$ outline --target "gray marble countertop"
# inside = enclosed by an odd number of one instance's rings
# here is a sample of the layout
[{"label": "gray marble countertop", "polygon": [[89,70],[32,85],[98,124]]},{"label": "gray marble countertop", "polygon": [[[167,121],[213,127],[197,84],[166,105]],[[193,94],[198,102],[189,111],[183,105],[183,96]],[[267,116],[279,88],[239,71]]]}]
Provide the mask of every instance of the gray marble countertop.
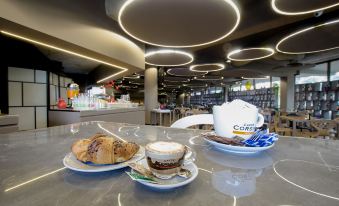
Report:
[{"label": "gray marble countertop", "polygon": [[[268,151],[253,156],[236,155],[219,151],[208,145],[199,135],[203,131],[193,130],[99,122],[85,122],[85,123],[0,135],[0,205],[32,205],[36,206],[57,205],[99,205],[115,205],[120,206],[143,205],[192,205],[265,206],[323,206],[339,206],[339,142],[330,140],[294,138],[281,137],[276,146]],[[164,191],[156,191],[131,180],[125,173],[128,168],[108,172],[96,173],[85,173],[77,172],[64,168],[62,160],[66,154],[70,152],[70,146],[74,140],[91,136],[98,132],[111,133],[119,136],[129,141],[134,141],[141,145],[158,140],[167,140],[176,141],[190,146],[196,153],[196,164],[199,168],[199,176],[190,184],[174,190]]]}]

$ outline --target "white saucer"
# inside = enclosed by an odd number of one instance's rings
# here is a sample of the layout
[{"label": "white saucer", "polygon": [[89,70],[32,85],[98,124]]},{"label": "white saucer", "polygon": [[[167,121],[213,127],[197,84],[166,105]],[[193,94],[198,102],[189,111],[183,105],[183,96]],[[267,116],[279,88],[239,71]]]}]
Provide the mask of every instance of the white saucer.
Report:
[{"label": "white saucer", "polygon": [[[240,146],[236,146],[219,143],[215,141],[210,140],[206,138],[203,139],[212,145],[216,148],[220,150],[229,152],[233,153],[244,154],[252,154],[257,153],[262,151],[267,150],[273,147],[274,145],[273,143],[272,145],[265,147],[252,147]],[[215,135],[215,133],[206,133],[205,135],[212,134],[210,135]]]},{"label": "white saucer", "polygon": [[[188,178],[180,177],[181,176],[176,176],[170,179],[166,180],[155,178],[156,180],[159,184],[156,184],[140,180],[135,180],[138,182],[142,184],[155,189],[166,190],[175,188],[183,186],[188,184],[192,182],[198,175],[198,169],[196,165],[192,162],[191,162],[181,167],[190,171],[191,171],[192,176]],[[142,164],[144,167],[148,168],[147,162],[146,159],[143,159],[138,162],[138,163]]]},{"label": "white saucer", "polygon": [[71,153],[68,154],[64,157],[63,162],[64,166],[72,170],[83,172],[101,172],[115,170],[129,166],[127,164],[131,162],[135,162],[140,160],[144,158],[145,152],[145,148],[141,146],[140,145],[139,151],[129,160],[121,163],[113,164],[101,165],[88,163],[84,163],[76,159],[76,157]]}]

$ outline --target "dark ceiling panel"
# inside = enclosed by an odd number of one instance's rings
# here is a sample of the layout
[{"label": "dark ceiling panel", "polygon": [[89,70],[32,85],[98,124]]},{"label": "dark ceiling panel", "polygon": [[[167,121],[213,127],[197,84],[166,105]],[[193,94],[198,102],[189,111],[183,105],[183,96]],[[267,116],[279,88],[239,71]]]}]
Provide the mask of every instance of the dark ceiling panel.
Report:
[{"label": "dark ceiling panel", "polygon": [[238,24],[237,7],[232,1],[226,0],[216,0],[212,1],[200,0],[163,0],[159,1],[149,0],[141,1],[129,1],[122,7],[120,19],[122,25],[126,32],[135,38],[153,45],[159,45],[171,47],[184,47],[202,44],[222,38],[232,32]]}]

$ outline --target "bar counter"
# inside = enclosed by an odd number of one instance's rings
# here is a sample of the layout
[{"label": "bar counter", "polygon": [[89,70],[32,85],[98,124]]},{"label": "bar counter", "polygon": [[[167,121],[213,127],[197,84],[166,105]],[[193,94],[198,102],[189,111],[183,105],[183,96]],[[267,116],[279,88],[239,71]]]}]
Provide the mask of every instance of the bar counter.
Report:
[{"label": "bar counter", "polygon": [[142,105],[138,107],[126,108],[107,108],[99,109],[79,110],[57,109],[50,109],[48,112],[48,116],[49,126],[56,126],[70,124],[79,122],[94,121],[120,122],[134,124],[145,124],[145,109]]},{"label": "bar counter", "polygon": [[[32,205],[36,206],[57,205],[92,205],[96,206],[107,205],[127,206],[142,205],[148,206],[171,205],[175,206],[186,205],[198,205],[261,206],[294,206],[298,205],[311,206],[339,206],[339,142],[332,140],[312,139],[281,137],[274,147],[267,151],[254,155],[237,155],[216,150],[205,142],[199,135],[203,130],[179,129],[118,123],[111,123],[91,121],[82,123],[0,135],[0,177],[1,181],[0,192],[0,205],[22,206]],[[189,146],[193,149],[199,172],[198,176],[192,183],[174,190],[156,191],[131,180],[125,173],[129,168],[107,172],[95,173],[85,173],[77,172],[64,168],[62,160],[66,154],[70,152],[70,146],[76,139],[88,137],[98,132],[113,134],[130,141],[143,145],[155,140],[176,141]]]}]

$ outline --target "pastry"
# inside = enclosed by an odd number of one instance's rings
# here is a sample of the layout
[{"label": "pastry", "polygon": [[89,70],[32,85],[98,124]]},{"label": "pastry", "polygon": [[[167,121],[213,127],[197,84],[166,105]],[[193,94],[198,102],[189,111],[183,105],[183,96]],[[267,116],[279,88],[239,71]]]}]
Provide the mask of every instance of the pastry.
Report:
[{"label": "pastry", "polygon": [[76,157],[79,160],[83,162],[91,162],[97,164],[112,164],[126,161],[132,158],[139,149],[138,145],[134,143],[118,140],[113,137],[109,137],[102,134],[98,134],[89,138],[76,141],[72,146],[72,152]]}]

